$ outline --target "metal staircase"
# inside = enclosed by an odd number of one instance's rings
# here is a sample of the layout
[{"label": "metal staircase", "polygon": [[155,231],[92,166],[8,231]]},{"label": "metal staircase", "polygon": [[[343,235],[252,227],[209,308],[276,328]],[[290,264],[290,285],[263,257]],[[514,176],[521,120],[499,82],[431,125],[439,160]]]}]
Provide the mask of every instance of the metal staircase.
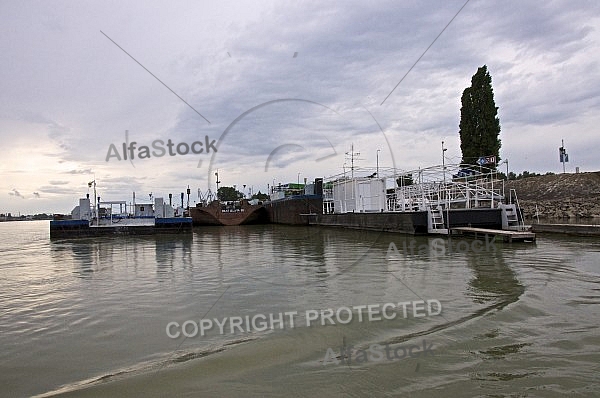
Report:
[{"label": "metal staircase", "polygon": [[442,208],[438,206],[434,209],[428,208],[427,212],[428,216],[428,233],[433,234],[448,234],[448,229],[444,227],[444,219],[443,212]]},{"label": "metal staircase", "polygon": [[506,230],[513,229],[520,229],[520,223],[518,217],[516,206],[515,204],[501,204],[502,214],[502,229]]},{"label": "metal staircase", "polygon": [[[510,189],[509,193],[508,204],[503,204],[499,206],[502,210],[502,229],[507,230],[515,230],[519,231],[528,229],[522,223],[518,212],[520,208],[517,195],[515,189]],[[515,201],[513,202],[513,196]]]}]

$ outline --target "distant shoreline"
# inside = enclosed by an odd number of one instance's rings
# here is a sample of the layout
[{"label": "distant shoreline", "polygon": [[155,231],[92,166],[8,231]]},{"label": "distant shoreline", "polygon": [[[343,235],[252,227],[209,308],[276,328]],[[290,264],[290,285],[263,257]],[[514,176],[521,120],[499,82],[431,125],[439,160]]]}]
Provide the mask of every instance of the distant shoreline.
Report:
[{"label": "distant shoreline", "polygon": [[32,218],[32,216],[29,217],[31,218],[27,218],[27,216],[22,216],[24,217],[11,217],[10,219],[4,218],[0,218],[0,222],[10,222],[31,221],[45,221],[52,220],[52,216],[44,217],[38,217]]}]

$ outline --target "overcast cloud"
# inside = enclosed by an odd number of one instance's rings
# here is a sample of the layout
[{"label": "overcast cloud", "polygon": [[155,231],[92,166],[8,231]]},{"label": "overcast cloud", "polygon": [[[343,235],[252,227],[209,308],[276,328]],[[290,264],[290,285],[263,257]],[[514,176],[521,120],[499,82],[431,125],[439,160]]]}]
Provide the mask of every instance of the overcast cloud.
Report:
[{"label": "overcast cloud", "polygon": [[[562,172],[557,150],[563,138],[570,158],[567,171],[599,171],[600,79],[600,6],[594,1],[509,2],[470,0],[388,99],[381,103],[463,5],[462,1],[312,2],[301,3],[261,2],[95,2],[49,1],[3,2],[0,6],[0,41],[2,50],[0,104],[0,135],[3,151],[0,172],[0,213],[68,212],[87,191],[87,183],[96,177],[103,200],[130,200],[133,190],[138,197],[178,195],[190,185],[195,202],[198,190],[214,189],[214,173],[218,168],[222,184],[266,191],[268,184],[340,173],[351,144],[360,155],[359,165],[374,166],[378,148],[381,166],[409,169],[441,163],[440,141],[446,141],[448,162],[461,160],[458,128],[461,93],[479,67],[486,63],[492,76],[501,125],[501,158],[508,158],[511,171]],[[128,160],[106,159],[111,143],[120,151],[126,132],[139,148],[158,139],[180,143],[204,142],[206,136],[219,142],[216,155],[194,154]],[[186,104],[133,60],[123,49],[190,105]]]}]

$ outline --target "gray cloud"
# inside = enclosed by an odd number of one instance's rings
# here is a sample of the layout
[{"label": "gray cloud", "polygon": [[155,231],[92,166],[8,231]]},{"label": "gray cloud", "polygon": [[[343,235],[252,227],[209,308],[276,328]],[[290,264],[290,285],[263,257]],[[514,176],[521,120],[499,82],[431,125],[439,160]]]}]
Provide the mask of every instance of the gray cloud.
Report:
[{"label": "gray cloud", "polygon": [[15,189],[13,189],[13,190],[9,192],[9,195],[17,197],[24,199],[26,198],[21,194],[20,193],[20,192]]},{"label": "gray cloud", "polygon": [[92,169],[89,168],[87,169],[71,170],[64,173],[69,174],[84,174],[86,175],[93,174],[93,173]]},{"label": "gray cloud", "polygon": [[82,193],[80,191],[79,193],[76,189],[51,185],[45,185],[38,188],[38,191],[46,194],[61,195],[78,195]]}]

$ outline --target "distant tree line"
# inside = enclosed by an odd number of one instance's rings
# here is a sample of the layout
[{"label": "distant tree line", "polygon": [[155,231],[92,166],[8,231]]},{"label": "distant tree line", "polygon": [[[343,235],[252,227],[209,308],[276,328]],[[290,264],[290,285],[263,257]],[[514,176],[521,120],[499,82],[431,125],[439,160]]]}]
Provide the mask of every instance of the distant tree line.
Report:
[{"label": "distant tree line", "polygon": [[268,199],[269,197],[268,195],[263,193],[260,191],[257,193],[252,195],[251,199],[257,199],[263,201]]},{"label": "distant tree line", "polygon": [[224,186],[219,188],[217,192],[217,196],[220,201],[236,201],[241,199],[245,196],[244,195],[243,193],[238,191],[235,187],[230,187]]},{"label": "distant tree line", "polygon": [[[218,189],[217,196],[220,201],[237,201],[244,198],[246,196],[242,192],[238,191],[235,187],[229,187],[225,186]],[[265,200],[268,199],[268,195],[263,193],[260,191],[252,195],[251,199]]]}]

